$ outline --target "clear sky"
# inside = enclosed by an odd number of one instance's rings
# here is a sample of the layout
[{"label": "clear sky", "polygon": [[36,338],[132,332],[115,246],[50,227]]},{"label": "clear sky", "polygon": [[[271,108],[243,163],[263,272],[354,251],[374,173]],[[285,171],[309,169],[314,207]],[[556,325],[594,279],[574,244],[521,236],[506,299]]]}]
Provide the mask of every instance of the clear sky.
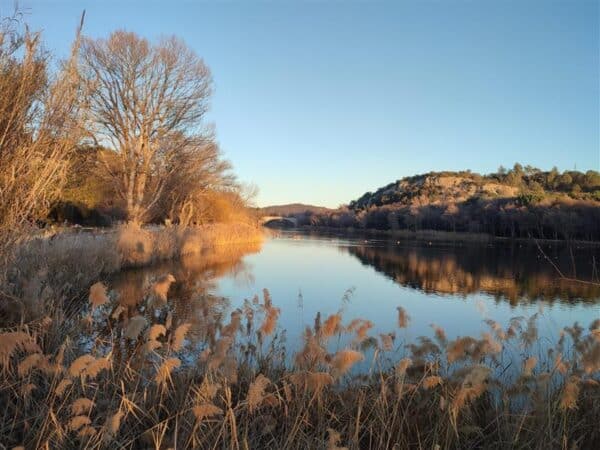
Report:
[{"label": "clear sky", "polygon": [[[95,37],[106,36],[114,29],[127,29],[152,39],[162,35],[176,34],[206,60],[213,73],[215,89],[209,120],[215,123],[219,142],[241,180],[256,183],[260,189],[259,205],[299,202],[335,206],[404,176],[435,170],[471,170],[488,173],[517,161],[547,169],[600,169],[600,81],[599,4],[598,0],[530,1],[480,0],[398,1],[244,1],[234,2],[150,1],[20,0],[32,29],[42,29],[47,47],[59,58],[66,55],[82,10],[86,8],[85,34]],[[14,1],[0,0],[2,15],[13,9]]]}]

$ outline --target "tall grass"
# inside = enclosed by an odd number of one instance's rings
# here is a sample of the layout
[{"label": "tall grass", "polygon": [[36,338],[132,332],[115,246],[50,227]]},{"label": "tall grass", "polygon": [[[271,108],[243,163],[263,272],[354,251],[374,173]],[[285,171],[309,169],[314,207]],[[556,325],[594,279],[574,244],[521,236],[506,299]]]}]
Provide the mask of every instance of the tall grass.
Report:
[{"label": "tall grass", "polygon": [[224,248],[241,244],[261,242],[263,237],[260,229],[241,223],[237,223],[208,225],[194,228],[166,227],[142,228],[135,225],[125,225],[106,232],[64,232],[49,236],[37,236],[23,243],[17,251],[6,277],[6,281],[0,289],[0,323],[13,324],[39,319],[59,300],[78,304],[90,285],[105,275],[117,272],[126,268],[152,265],[162,261],[212,253],[215,248]]},{"label": "tall grass", "polygon": [[[177,317],[167,294],[167,304],[151,305],[153,286],[141,294],[134,308],[124,308],[111,290],[95,283],[90,289],[88,306],[77,314],[66,317],[46,317],[34,325],[20,326],[0,333],[0,440],[6,447],[45,448],[242,448],[304,449],[423,448],[597,448],[600,441],[600,318],[585,328],[576,324],[563,330],[559,341],[544,354],[539,354],[536,319],[514,318],[506,328],[488,320],[489,331],[478,337],[447,338],[442,327],[436,326],[434,337],[404,343],[393,330],[379,336],[371,336],[372,323],[363,319],[346,320],[339,312],[305,329],[304,344],[294,355],[286,355],[284,333],[276,325],[279,312],[268,292],[249,301],[231,314],[229,323],[205,322],[201,333]],[[409,311],[398,310],[399,327],[410,327]]]}]

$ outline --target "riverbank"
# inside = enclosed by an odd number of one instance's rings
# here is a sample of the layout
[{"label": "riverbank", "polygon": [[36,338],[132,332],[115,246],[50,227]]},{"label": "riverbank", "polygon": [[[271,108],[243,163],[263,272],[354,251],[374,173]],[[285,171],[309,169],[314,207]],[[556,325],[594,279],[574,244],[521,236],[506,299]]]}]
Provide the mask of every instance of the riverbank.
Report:
[{"label": "riverbank", "polygon": [[23,243],[17,251],[8,276],[8,284],[2,292],[3,301],[0,310],[0,316],[6,324],[36,319],[52,308],[55,301],[67,302],[83,298],[91,283],[127,268],[147,266],[185,256],[204,254],[217,250],[222,251],[230,246],[253,243],[259,244],[264,238],[262,229],[243,223],[214,224],[191,228],[169,227],[141,227],[130,224],[111,229],[94,229],[90,230],[68,229],[49,236],[34,237]]},{"label": "riverbank", "polygon": [[353,236],[380,237],[402,240],[413,240],[439,242],[478,243],[492,243],[496,242],[509,243],[511,242],[532,244],[541,243],[548,244],[565,245],[569,244],[576,245],[596,246],[600,247],[600,241],[563,240],[557,239],[517,238],[496,236],[484,233],[462,232],[455,232],[431,230],[420,230],[416,231],[408,230],[384,230],[355,228],[351,227],[346,228],[342,228],[319,226],[305,226],[307,225],[296,228],[303,231],[319,233],[346,234]]}]

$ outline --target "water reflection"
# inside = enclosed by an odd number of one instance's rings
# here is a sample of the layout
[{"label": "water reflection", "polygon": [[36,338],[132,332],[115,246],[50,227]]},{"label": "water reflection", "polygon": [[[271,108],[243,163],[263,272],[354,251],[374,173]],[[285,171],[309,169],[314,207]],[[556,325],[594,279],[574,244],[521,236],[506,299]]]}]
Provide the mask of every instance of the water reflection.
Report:
[{"label": "water reflection", "polygon": [[[380,242],[375,245],[341,245],[343,249],[360,260],[363,265],[371,266],[400,285],[420,290],[427,293],[466,295],[481,292],[489,294],[498,299],[505,299],[514,305],[523,302],[531,302],[542,299],[549,303],[556,301],[595,301],[600,298],[600,283],[590,282],[596,281],[595,264],[597,249],[590,247],[572,250],[566,245],[547,247],[543,249],[545,257],[536,246],[518,244],[506,245],[470,245],[452,246],[430,243],[408,245],[401,242]],[[561,279],[555,267],[545,258],[550,259],[565,276],[571,275],[588,282],[577,282]]]},{"label": "water reflection", "polygon": [[172,314],[174,326],[187,322],[191,325],[189,336],[200,342],[214,343],[216,332],[221,329],[223,322],[229,321],[230,302],[228,298],[215,294],[218,279],[226,276],[233,280],[241,289],[248,288],[253,284],[251,265],[243,261],[243,256],[260,251],[260,244],[225,247],[207,253],[186,256],[177,262],[168,262],[149,267],[126,270],[113,277],[110,284],[120,305],[126,309],[128,318],[137,315],[140,307],[151,293],[151,288],[154,283],[166,274],[172,274],[176,281],[168,288],[169,310]]},{"label": "water reflection", "polygon": [[[201,352],[205,345],[213,346],[221,331],[230,324],[237,308],[244,309],[246,299],[251,299],[265,288],[271,291],[274,305],[282,310],[276,328],[286,331],[287,347],[290,354],[301,345],[305,327],[313,323],[318,312],[325,317],[343,310],[344,324],[358,318],[373,322],[372,336],[397,330],[396,308],[401,305],[412,317],[410,330],[403,334],[404,340],[432,334],[431,323],[444,326],[449,337],[469,335],[477,336],[487,328],[483,319],[493,319],[505,327],[514,316],[530,317],[536,313],[540,320],[540,334],[555,342],[562,326],[588,322],[600,315],[600,292],[594,262],[598,260],[598,248],[546,247],[545,253],[566,275],[595,281],[587,284],[561,281],[554,268],[534,246],[519,245],[398,242],[380,239],[349,238],[345,236],[314,236],[296,232],[286,232],[265,242],[263,246],[237,246],[149,268],[125,271],[108,282],[121,305],[127,308],[129,317],[141,313],[153,322],[147,311],[140,307],[140,301],[147,299],[153,283],[170,272],[177,281],[170,286],[168,311],[172,314],[173,328],[186,322],[192,326],[188,334]],[[344,292],[353,287],[352,295],[345,299]],[[163,324],[166,318],[162,316],[156,319]]]}]

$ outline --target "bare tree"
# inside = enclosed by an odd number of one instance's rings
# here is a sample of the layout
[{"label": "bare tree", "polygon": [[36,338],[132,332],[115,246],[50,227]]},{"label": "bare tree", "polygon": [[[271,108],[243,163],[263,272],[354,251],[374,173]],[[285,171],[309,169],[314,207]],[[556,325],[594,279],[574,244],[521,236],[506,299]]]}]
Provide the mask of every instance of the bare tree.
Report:
[{"label": "bare tree", "polygon": [[48,74],[48,55],[40,49],[40,35],[26,30],[17,12],[13,17],[3,19],[0,25],[0,253],[4,258],[10,254],[8,250],[23,234],[24,228],[35,220],[44,217],[49,207],[57,197],[64,183],[70,156],[80,137],[80,101],[77,62],[79,38],[75,41],[70,59],[65,63],[55,79]]},{"label": "bare tree", "polygon": [[[109,174],[117,191],[125,202],[129,220],[144,221],[151,215],[153,207],[160,201],[172,175],[176,175],[182,165],[176,163],[177,150],[196,151],[200,142],[209,140],[201,128],[211,92],[211,78],[209,70],[202,60],[182,42],[175,38],[163,39],[154,44],[130,32],[118,31],[111,34],[108,39],[84,39],[82,46],[82,71],[87,92],[90,128],[97,143],[110,147],[115,153],[115,158],[104,160],[104,168]],[[180,154],[178,159],[186,159]]]},{"label": "bare tree", "polygon": [[157,178],[165,186],[153,211],[155,215],[166,215],[172,221],[177,221],[184,226],[194,222],[198,223],[202,222],[202,211],[210,201],[212,195],[218,191],[227,191],[236,192],[238,188],[235,178],[230,172],[231,166],[228,161],[221,159],[219,148],[211,135],[186,137],[181,135],[170,141],[168,153],[164,159],[165,165]]}]

